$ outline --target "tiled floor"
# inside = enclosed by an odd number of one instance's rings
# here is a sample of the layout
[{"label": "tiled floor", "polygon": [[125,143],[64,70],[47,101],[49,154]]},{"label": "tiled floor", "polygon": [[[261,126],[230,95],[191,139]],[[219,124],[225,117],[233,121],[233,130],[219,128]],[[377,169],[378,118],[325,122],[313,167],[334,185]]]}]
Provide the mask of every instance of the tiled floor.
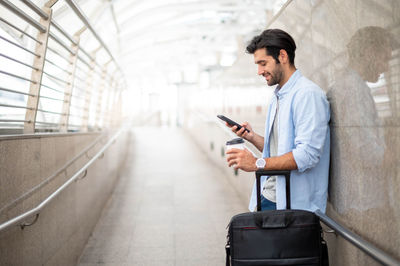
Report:
[{"label": "tiled floor", "polygon": [[79,265],[149,265],[204,266],[225,265],[225,255],[226,227],[232,215],[246,211],[246,204],[241,201],[224,176],[222,171],[211,163],[207,158],[181,129],[138,128],[133,131],[131,151],[124,171],[97,225],[82,254]]}]

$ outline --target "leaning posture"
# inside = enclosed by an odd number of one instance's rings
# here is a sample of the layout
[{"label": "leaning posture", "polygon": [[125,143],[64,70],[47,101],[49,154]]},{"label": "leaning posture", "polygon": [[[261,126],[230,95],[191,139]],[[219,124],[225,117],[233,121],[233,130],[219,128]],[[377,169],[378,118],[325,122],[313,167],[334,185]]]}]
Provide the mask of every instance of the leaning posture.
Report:
[{"label": "leaning posture", "polygon": [[[243,123],[239,131],[236,126],[231,127],[233,132],[252,143],[262,154],[262,158],[255,158],[251,152],[247,150],[232,149],[227,152],[228,165],[246,171],[254,171],[258,169],[275,170],[291,170],[291,199],[292,209],[300,209],[312,211],[319,209],[324,212],[326,208],[328,183],[330,147],[330,132],[329,127],[330,113],[329,104],[323,90],[317,85],[302,75],[294,64],[296,45],[292,37],[287,33],[279,29],[269,29],[254,37],[246,49],[248,53],[253,54],[255,63],[258,67],[258,75],[264,76],[269,86],[277,85],[274,92],[275,96],[269,105],[264,136],[256,134],[248,122]],[[285,178],[278,176],[263,176],[262,181],[262,210],[285,209],[286,205],[285,190]],[[256,189],[254,185],[249,207],[252,212],[256,209]]]}]

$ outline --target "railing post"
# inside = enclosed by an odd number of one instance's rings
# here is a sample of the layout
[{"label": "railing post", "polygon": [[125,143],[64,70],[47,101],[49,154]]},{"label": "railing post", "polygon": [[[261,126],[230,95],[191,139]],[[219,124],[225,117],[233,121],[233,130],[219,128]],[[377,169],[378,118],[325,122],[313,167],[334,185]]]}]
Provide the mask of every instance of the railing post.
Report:
[{"label": "railing post", "polygon": [[31,80],[35,81],[30,84],[29,94],[27,102],[27,107],[25,117],[26,122],[24,122],[24,133],[34,133],[38,106],[39,102],[41,85],[46,54],[51,22],[52,13],[52,9],[47,7],[43,7],[43,11],[48,15],[48,19],[46,20],[42,18],[40,20],[40,24],[47,29],[43,33],[39,31],[37,37],[38,42],[36,44],[35,53],[41,56],[39,57],[35,56],[33,62],[33,68],[31,76]]},{"label": "railing post", "polygon": [[110,125],[114,128],[118,125],[119,125],[119,110],[120,104],[119,99],[121,92],[120,84],[118,81],[116,84],[114,97],[113,98],[112,109],[111,115],[112,113]]},{"label": "railing post", "polygon": [[69,117],[70,111],[70,107],[72,96],[73,89],[74,85],[76,66],[78,55],[80,37],[79,35],[75,35],[72,37],[76,40],[76,44],[72,43],[71,45],[71,49],[74,53],[75,54],[70,54],[69,60],[70,68],[70,73],[68,76],[68,83],[65,89],[64,94],[64,98],[62,110],[62,114],[60,124],[60,132],[67,132],[68,130]]},{"label": "railing post", "polygon": [[114,103],[113,99],[115,95],[116,89],[115,87],[114,89],[114,84],[116,83],[115,74],[115,72],[114,72],[111,77],[109,84],[109,91],[107,105],[107,126],[110,127],[112,122],[112,107]]},{"label": "railing post", "polygon": [[99,85],[98,100],[96,114],[96,127],[97,129],[101,129],[100,124],[100,120],[103,119],[102,114],[102,105],[103,95],[104,89],[106,85],[107,71],[107,67],[111,60],[104,64],[104,65],[102,69],[101,82],[100,87]]},{"label": "railing post", "polygon": [[45,5],[45,6],[50,8],[58,2],[58,0],[49,0]]},{"label": "railing post", "polygon": [[88,131],[88,124],[90,112],[90,102],[94,85],[94,81],[95,63],[96,54],[99,49],[100,48],[96,48],[92,53],[91,52],[92,58],[90,62],[90,67],[88,75],[86,80],[85,99],[83,118],[82,125],[82,130],[84,131]]},{"label": "railing post", "polygon": [[118,91],[118,92],[116,100],[115,108],[113,108],[117,111],[115,111],[116,115],[115,123],[116,127],[118,124],[118,126],[122,124],[122,95],[123,89],[119,82]]}]

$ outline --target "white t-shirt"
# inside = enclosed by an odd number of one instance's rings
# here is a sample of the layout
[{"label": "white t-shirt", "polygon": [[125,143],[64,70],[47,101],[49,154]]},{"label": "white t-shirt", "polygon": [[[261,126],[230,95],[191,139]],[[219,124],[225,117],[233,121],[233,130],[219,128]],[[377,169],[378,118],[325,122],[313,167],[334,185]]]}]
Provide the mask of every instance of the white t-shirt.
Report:
[{"label": "white t-shirt", "polygon": [[[278,121],[279,101],[277,98],[277,108],[272,128],[270,138],[270,156],[273,157],[273,156],[277,156],[278,140]],[[269,201],[276,202],[276,176],[270,176],[265,182],[263,188],[262,194],[265,198],[269,200]]]}]

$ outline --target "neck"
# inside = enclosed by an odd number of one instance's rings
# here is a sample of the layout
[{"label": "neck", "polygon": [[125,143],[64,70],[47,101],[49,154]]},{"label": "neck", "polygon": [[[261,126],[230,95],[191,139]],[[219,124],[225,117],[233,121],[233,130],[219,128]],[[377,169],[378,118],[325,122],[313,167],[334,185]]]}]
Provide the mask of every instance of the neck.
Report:
[{"label": "neck", "polygon": [[296,67],[294,65],[290,65],[286,71],[284,71],[284,74],[282,79],[279,83],[280,88],[282,88],[290,78],[296,70]]},{"label": "neck", "polygon": [[349,65],[349,67],[358,73],[360,77],[364,80],[368,80],[368,75],[366,75],[365,70],[365,66],[364,69],[361,65],[354,63],[350,62]]}]

